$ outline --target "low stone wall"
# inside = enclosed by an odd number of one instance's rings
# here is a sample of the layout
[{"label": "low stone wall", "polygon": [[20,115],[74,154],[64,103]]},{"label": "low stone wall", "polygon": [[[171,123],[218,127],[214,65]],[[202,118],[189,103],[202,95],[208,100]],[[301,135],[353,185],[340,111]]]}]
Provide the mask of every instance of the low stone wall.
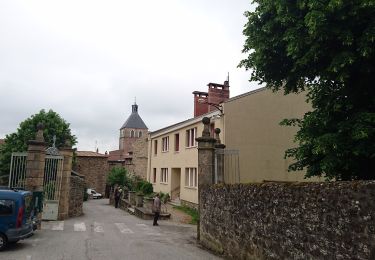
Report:
[{"label": "low stone wall", "polygon": [[200,238],[200,243],[209,248],[230,258],[237,259],[375,259],[375,181],[362,182],[296,183],[274,183],[252,184],[220,185],[206,186],[201,189]]},{"label": "low stone wall", "polygon": [[77,176],[71,176],[70,182],[69,203],[69,217],[74,217],[79,216],[83,214],[83,200],[85,185],[85,180]]}]

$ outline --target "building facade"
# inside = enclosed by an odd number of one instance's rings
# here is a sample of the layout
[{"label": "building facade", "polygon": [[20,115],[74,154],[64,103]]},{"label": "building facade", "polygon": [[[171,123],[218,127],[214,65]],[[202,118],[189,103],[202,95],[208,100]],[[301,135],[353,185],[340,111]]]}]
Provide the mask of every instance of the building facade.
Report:
[{"label": "building facade", "polygon": [[180,200],[187,204],[198,204],[198,174],[197,170],[198,164],[198,154],[196,137],[200,136],[203,130],[202,117],[207,116],[212,117],[211,126],[212,132],[215,127],[222,127],[219,110],[196,117],[179,123],[150,133],[148,145],[148,163],[147,180],[153,184],[154,191],[159,192],[169,193],[172,200]]},{"label": "building facade", "polygon": [[106,154],[101,154],[97,152],[87,151],[76,151],[76,163],[73,170],[84,176],[86,182],[87,188],[91,188],[102,194],[106,193],[105,192],[107,175],[108,175],[108,165],[107,161],[108,157]]},{"label": "building facade", "polygon": [[[154,186],[154,191],[168,192],[173,199],[178,198],[187,204],[198,204],[198,181],[196,172],[198,167],[198,153],[196,143],[189,141],[194,132],[194,138],[201,136],[203,125],[201,121],[204,116],[211,118],[211,134],[214,128],[221,128],[220,138],[228,150],[238,151],[239,161],[239,181],[243,183],[253,182],[276,181],[320,181],[317,178],[306,180],[303,172],[288,172],[288,166],[292,161],[284,156],[286,149],[297,146],[293,142],[297,128],[293,127],[281,126],[280,122],[287,118],[300,118],[312,108],[305,101],[305,96],[301,94],[294,94],[284,95],[280,92],[275,93],[265,88],[262,88],[222,101],[218,110],[199,115],[198,111],[206,111],[202,109],[195,109],[194,114],[199,116],[150,133],[148,149],[149,155],[147,177]],[[205,95],[200,92],[194,92],[194,106],[198,99]]]}]

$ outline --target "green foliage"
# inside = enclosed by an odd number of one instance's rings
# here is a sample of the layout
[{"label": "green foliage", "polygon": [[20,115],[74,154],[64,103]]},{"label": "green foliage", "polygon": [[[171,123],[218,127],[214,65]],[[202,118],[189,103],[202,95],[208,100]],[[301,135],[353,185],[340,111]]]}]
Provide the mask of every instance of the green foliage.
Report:
[{"label": "green foliage", "polygon": [[192,218],[191,222],[188,224],[192,224],[196,225],[198,222],[199,218],[199,214],[197,210],[196,209],[185,206],[174,206],[173,208],[181,211],[191,216]]},{"label": "green foliage", "polygon": [[35,139],[35,135],[37,131],[37,127],[38,123],[44,123],[44,138],[48,146],[52,146],[53,142],[53,136],[56,135],[56,147],[61,147],[64,145],[66,138],[74,146],[77,142],[76,137],[71,134],[70,125],[54,111],[50,110],[47,113],[45,110],[41,110],[40,112],[21,122],[16,132],[5,136],[5,144],[0,147],[0,176],[5,175],[9,175],[11,155],[12,152],[23,152],[27,150],[27,141]]},{"label": "green foliage", "polygon": [[147,181],[143,180],[141,180],[136,183],[136,191],[141,194],[146,195],[152,194],[153,192],[153,188],[152,184]]},{"label": "green foliage", "polygon": [[159,192],[159,196],[161,197],[159,197],[162,203],[166,204],[170,199],[170,197],[169,193],[167,193]]},{"label": "green foliage", "polygon": [[153,186],[150,182],[146,182],[142,185],[141,189],[143,192],[143,193],[147,195],[148,194],[152,194],[153,192]]},{"label": "green foliage", "polygon": [[116,167],[112,168],[107,177],[107,183],[112,186],[117,185],[115,184],[122,186],[128,186],[129,182],[130,182],[128,173],[126,169],[121,167]]},{"label": "green foliage", "polygon": [[299,130],[295,138],[300,146],[286,150],[286,156],[294,158],[296,162],[289,166],[289,170],[300,170],[306,168],[306,177],[323,176],[328,179],[344,180],[363,179],[375,179],[375,89],[373,85],[375,78],[375,2],[371,0],[356,1],[310,0],[284,1],[254,0],[258,5],[255,11],[244,13],[248,20],[244,30],[246,38],[243,51],[249,55],[238,65],[248,69],[252,69],[251,80],[260,81],[275,91],[281,89],[286,93],[306,91],[307,101],[311,103],[313,110],[300,119],[283,120],[282,125],[298,126]]}]

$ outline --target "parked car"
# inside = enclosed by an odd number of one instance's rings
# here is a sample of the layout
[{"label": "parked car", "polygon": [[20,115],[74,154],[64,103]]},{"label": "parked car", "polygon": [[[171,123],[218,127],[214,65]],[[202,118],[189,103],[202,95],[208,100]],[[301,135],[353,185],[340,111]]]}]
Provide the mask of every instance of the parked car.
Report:
[{"label": "parked car", "polygon": [[10,243],[15,243],[20,240],[25,239],[33,235],[33,231],[32,200],[32,194],[30,191],[18,190],[4,189],[0,189],[0,251],[4,249]]},{"label": "parked car", "polygon": [[102,194],[97,192],[93,189],[89,188],[88,190],[87,188],[87,193],[90,195],[92,195],[92,198],[95,199],[99,199],[103,198]]}]

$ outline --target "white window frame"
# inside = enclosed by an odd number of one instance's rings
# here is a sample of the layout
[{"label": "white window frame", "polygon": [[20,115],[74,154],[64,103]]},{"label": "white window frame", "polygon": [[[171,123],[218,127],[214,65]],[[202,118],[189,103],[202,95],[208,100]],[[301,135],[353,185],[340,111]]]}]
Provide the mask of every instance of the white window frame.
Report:
[{"label": "white window frame", "polygon": [[130,132],[130,137],[133,138],[135,137],[135,132],[136,131],[132,130]]},{"label": "white window frame", "polygon": [[192,188],[197,188],[198,184],[198,180],[197,169],[198,168],[192,167],[188,168],[185,168],[185,187]]},{"label": "white window frame", "polygon": [[168,152],[169,150],[169,136],[165,137],[163,137],[162,140],[162,152]]},{"label": "white window frame", "polygon": [[138,137],[141,138],[142,136],[142,131],[139,131],[138,133]]},{"label": "white window frame", "polygon": [[164,184],[168,183],[168,168],[161,168],[160,177],[160,183],[164,183]]},{"label": "white window frame", "polygon": [[196,139],[195,141],[197,131],[197,127],[195,127],[187,130],[186,131],[186,148],[196,147],[197,145]]}]

